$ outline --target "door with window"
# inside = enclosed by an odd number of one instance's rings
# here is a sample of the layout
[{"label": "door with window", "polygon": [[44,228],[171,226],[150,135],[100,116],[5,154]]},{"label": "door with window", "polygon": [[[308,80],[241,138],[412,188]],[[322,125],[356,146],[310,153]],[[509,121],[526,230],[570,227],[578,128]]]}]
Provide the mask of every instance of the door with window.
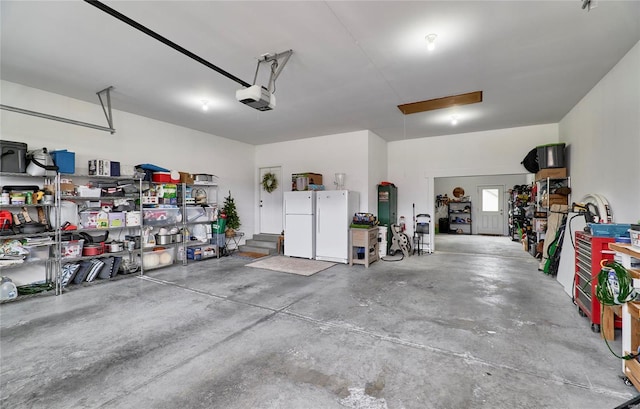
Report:
[{"label": "door with window", "polygon": [[493,185],[489,186],[478,186],[479,206],[477,220],[476,226],[477,230],[477,234],[494,235],[506,235],[504,230],[505,222],[504,205],[505,201],[504,192],[505,189],[503,185]]}]

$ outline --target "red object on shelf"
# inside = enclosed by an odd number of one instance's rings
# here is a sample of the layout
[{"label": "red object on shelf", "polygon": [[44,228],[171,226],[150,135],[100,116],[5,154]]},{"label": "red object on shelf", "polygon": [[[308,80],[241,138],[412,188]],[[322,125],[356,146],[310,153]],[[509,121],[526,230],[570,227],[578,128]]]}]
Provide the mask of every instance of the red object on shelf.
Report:
[{"label": "red object on shelf", "polygon": [[171,176],[170,172],[153,172],[152,176],[152,180],[153,182],[164,183],[171,183]]},{"label": "red object on shelf", "polygon": [[[594,332],[599,332],[601,323],[601,305],[596,296],[596,288],[598,281],[597,277],[601,270],[601,262],[604,260],[613,260],[614,256],[614,252],[609,250],[608,243],[616,242],[614,237],[595,237],[580,231],[576,231],[575,236],[575,301],[578,306],[579,311],[589,318]],[[620,317],[616,317],[615,322],[615,328],[622,328],[622,323]]]}]

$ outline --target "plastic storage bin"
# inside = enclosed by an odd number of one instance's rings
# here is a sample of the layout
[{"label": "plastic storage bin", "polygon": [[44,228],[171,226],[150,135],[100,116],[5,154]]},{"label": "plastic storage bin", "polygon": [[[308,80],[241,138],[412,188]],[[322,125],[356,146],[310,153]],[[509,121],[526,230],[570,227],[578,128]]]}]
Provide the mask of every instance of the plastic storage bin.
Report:
[{"label": "plastic storage bin", "polygon": [[139,226],[141,222],[140,211],[128,211],[130,212],[126,212],[125,216],[126,222],[126,226]]},{"label": "plastic storage bin", "polygon": [[178,221],[179,209],[177,208],[146,208],[142,211],[144,212],[143,221],[144,225],[159,225],[176,223]]},{"label": "plastic storage bin", "polygon": [[104,212],[96,211],[81,211],[80,214],[80,222],[83,228],[105,228],[105,229],[109,227],[109,218],[108,213]]},{"label": "plastic storage bin", "polygon": [[48,260],[50,255],[50,245],[41,245],[39,246],[25,246],[25,249],[28,249],[29,253],[27,257],[27,261]]},{"label": "plastic storage bin", "polygon": [[62,258],[78,257],[82,256],[83,244],[84,240],[82,239],[77,240],[65,241],[61,242],[61,254]]},{"label": "plastic storage bin", "polygon": [[175,256],[175,248],[158,248],[153,251],[144,253],[142,259],[143,266],[145,270],[167,266],[173,264]]},{"label": "plastic storage bin", "polygon": [[631,226],[630,224],[617,224],[613,223],[609,224],[604,224],[588,223],[589,227],[593,236],[600,237],[629,237],[629,230]]},{"label": "plastic storage bin", "polygon": [[209,245],[203,245],[201,246],[191,246],[187,247],[187,259],[194,260],[201,260],[209,258],[216,257],[217,255],[216,247]]},{"label": "plastic storage bin", "polygon": [[551,168],[565,168],[565,143],[560,143],[558,144],[552,144],[540,146],[536,146],[539,167],[540,169]]},{"label": "plastic storage bin", "polygon": [[59,168],[58,170],[60,173],[71,174],[75,173],[75,152],[70,152],[66,150],[61,150],[49,151],[55,164]]},{"label": "plastic storage bin", "polygon": [[2,140],[0,140],[0,172],[26,173],[27,162],[26,157],[27,147],[26,143]]}]

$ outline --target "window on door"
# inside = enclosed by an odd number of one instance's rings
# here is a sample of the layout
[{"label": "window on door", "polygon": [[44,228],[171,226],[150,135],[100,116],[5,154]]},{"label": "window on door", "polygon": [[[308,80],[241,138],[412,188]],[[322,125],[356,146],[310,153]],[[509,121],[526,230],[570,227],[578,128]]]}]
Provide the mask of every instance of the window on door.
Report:
[{"label": "window on door", "polygon": [[482,188],[482,212],[496,212],[500,210],[500,202],[499,189],[489,188]]}]

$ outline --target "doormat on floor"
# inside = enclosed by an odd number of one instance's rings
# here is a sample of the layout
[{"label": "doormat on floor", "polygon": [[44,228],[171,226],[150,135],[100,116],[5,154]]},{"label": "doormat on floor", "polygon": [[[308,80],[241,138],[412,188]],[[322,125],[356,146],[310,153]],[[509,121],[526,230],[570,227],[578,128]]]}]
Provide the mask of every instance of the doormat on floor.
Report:
[{"label": "doormat on floor", "polygon": [[288,273],[306,276],[310,276],[333,266],[338,263],[305,259],[283,256],[274,256],[247,264],[246,266],[271,270],[275,271]]},{"label": "doormat on floor", "polygon": [[233,256],[250,258],[254,259],[263,257],[268,255],[268,254],[253,252],[238,252],[231,255],[233,255]]}]

